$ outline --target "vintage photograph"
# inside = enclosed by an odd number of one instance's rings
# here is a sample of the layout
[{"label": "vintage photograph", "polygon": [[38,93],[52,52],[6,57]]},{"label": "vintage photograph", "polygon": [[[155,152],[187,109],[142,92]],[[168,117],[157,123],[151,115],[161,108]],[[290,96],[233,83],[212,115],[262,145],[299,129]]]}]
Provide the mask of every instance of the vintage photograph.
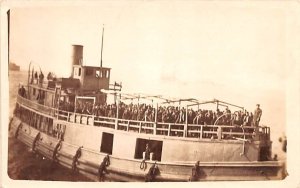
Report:
[{"label": "vintage photograph", "polygon": [[280,3],[267,4],[263,2],[256,4],[229,1],[221,2],[195,1],[98,1],[90,2],[85,4],[55,3],[47,5],[40,2],[33,6],[11,6],[6,10],[8,51],[7,72],[9,104],[7,135],[2,135],[7,141],[7,175],[12,180],[86,182],[203,182],[228,181],[283,181],[288,176],[287,165],[287,90],[290,71],[288,46],[291,17]]}]

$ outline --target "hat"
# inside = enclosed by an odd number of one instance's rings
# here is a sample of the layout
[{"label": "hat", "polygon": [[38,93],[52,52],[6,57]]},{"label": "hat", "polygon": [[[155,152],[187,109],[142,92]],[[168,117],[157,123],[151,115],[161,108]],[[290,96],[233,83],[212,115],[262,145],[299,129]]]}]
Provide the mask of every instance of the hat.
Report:
[{"label": "hat", "polygon": [[260,104],[257,104],[257,106],[260,106]]}]

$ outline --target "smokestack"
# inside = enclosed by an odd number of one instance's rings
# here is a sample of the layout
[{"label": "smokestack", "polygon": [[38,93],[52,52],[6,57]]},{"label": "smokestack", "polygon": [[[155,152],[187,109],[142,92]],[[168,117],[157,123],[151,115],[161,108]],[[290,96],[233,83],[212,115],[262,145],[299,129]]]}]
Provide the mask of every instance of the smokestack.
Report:
[{"label": "smokestack", "polygon": [[73,65],[82,65],[83,59],[83,46],[81,45],[72,45],[72,65],[71,69],[72,67],[71,71],[72,69],[71,77],[73,77],[74,72]]}]

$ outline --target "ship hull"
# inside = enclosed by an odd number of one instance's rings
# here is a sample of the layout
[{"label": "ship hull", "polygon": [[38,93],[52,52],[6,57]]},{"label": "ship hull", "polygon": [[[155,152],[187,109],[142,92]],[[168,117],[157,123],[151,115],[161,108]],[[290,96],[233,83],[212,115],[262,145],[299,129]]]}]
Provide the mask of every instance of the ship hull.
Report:
[{"label": "ship hull", "polygon": [[[23,122],[18,117],[14,117],[10,123],[10,131],[16,138],[36,152],[53,161],[54,162],[73,170],[74,172],[78,172],[95,181],[99,181],[99,167],[107,154],[91,149],[86,148],[79,144],[70,143],[50,136],[34,128]],[[285,167],[283,162],[275,161],[244,161],[238,162],[234,161],[230,162],[223,161],[219,162],[200,161],[200,171],[196,181],[214,181],[237,180],[276,180],[283,179],[285,175]],[[145,181],[145,178],[150,168],[155,162],[150,160],[143,161],[138,159],[123,158],[119,156],[109,155],[109,164],[106,168],[108,172],[101,178],[101,180],[106,179],[113,181]],[[178,181],[183,182],[190,180],[192,173],[193,163],[189,161],[183,162],[165,162],[156,161],[159,173],[154,177],[153,181]],[[68,127],[68,129],[72,129],[72,127]],[[78,151],[80,151],[80,155],[78,155]]]}]

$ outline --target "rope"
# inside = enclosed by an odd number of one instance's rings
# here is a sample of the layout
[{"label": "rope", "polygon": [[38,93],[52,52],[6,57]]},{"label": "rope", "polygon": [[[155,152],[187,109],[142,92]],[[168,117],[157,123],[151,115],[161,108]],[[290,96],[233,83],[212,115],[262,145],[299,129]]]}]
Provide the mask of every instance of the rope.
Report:
[{"label": "rope", "polygon": [[57,152],[61,149],[62,143],[61,145],[61,140],[59,140],[59,141],[55,147],[53,153],[52,159],[53,161],[57,161]]},{"label": "rope", "polygon": [[107,168],[110,164],[110,159],[108,154],[104,159],[106,158],[106,162],[105,165]]},{"label": "rope", "polygon": [[15,138],[17,138],[19,134],[19,130],[22,128],[22,124],[21,122],[17,128],[16,132],[15,133]]},{"label": "rope", "polygon": [[154,182],[156,177],[159,173],[159,169],[156,163],[156,161],[150,168],[148,172],[145,177],[145,182]]},{"label": "rope", "polygon": [[192,171],[191,177],[190,177],[189,181],[193,182],[194,181],[198,181],[200,174],[199,169],[200,171],[199,162],[198,160],[195,164],[195,166],[193,166]]},{"label": "rope", "polygon": [[140,169],[145,171],[147,167],[147,164],[145,160],[146,159],[142,160],[142,162],[140,164]]},{"label": "rope", "polygon": [[82,146],[78,148],[73,158],[72,165],[72,170],[75,171],[77,170],[77,166],[78,158],[80,158],[81,154],[81,148],[84,146]]},{"label": "rope", "polygon": [[40,136],[40,132],[38,132],[38,133],[34,139],[32,145],[32,151],[34,151],[36,144],[36,143]]},{"label": "rope", "polygon": [[98,169],[98,177],[99,181],[104,181],[104,177],[106,173],[107,175],[109,172],[108,173],[106,166],[107,168],[110,164],[110,159],[108,154],[105,158],[104,156],[104,158],[100,165]]}]

